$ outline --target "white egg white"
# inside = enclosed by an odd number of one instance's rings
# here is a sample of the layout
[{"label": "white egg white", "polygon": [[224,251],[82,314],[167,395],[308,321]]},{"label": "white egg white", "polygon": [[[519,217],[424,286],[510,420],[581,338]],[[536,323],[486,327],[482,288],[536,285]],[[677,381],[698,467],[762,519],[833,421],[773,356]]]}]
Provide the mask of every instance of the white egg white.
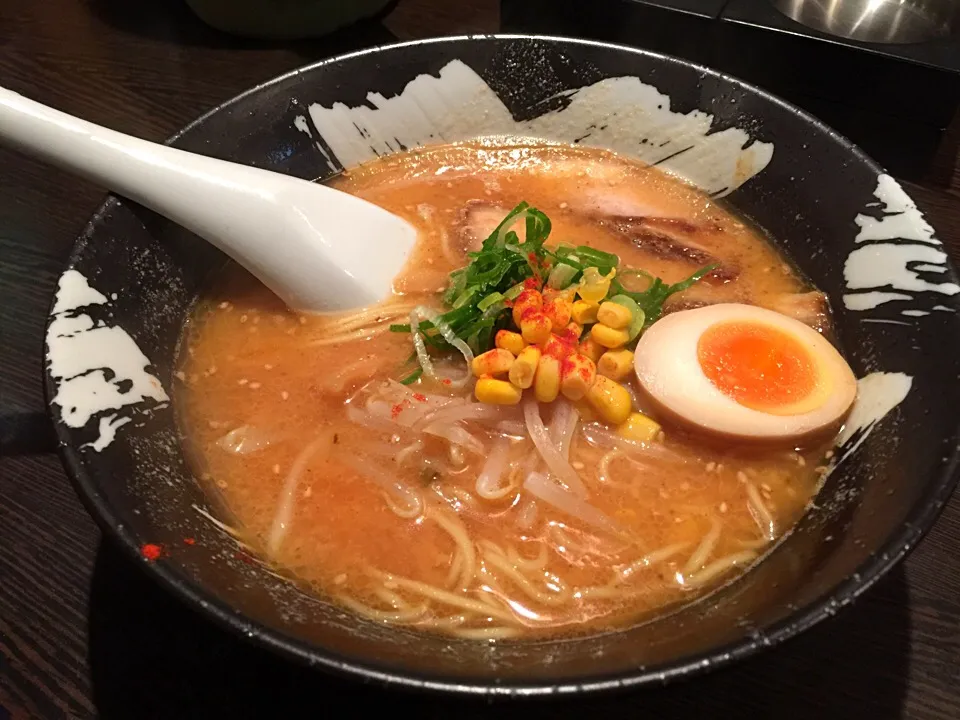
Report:
[{"label": "white egg white", "polygon": [[[636,348],[634,364],[641,387],[666,415],[692,425],[701,430],[737,438],[768,441],[794,439],[838,427],[854,401],[857,389],[856,378],[847,363],[831,343],[816,331],[799,321],[769,310],[749,305],[728,303],[678,312],[667,316],[652,325],[642,336]],[[804,346],[818,367],[819,394],[812,409],[794,414],[765,412],[742,405],[715,386],[703,372],[698,358],[698,343],[703,333],[715,324],[729,322],[764,323],[790,335]]]}]

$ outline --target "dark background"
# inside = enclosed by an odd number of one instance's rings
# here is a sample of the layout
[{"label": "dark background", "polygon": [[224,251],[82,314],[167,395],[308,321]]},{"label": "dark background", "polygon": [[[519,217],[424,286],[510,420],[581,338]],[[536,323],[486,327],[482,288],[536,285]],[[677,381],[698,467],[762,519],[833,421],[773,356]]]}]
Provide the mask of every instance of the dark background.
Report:
[{"label": "dark background", "polygon": [[[851,608],[783,646],[737,666],[694,681],[611,698],[491,705],[384,691],[322,676],[292,665],[231,636],[165,593],[106,541],[80,505],[54,453],[42,395],[40,365],[46,310],[69,247],[104,195],[103,190],[0,149],[0,718],[102,717],[106,718],[331,717],[413,712],[422,717],[584,718],[597,716],[661,718],[910,718],[954,720],[960,716],[960,497],[955,498],[919,549]],[[251,86],[290,69],[352,49],[401,39],[498,30],[498,0],[402,0],[380,18],[320,40],[277,43],[238,40],[207,28],[178,0],[0,0],[0,85],[91,121],[149,139],[161,140],[203,112]],[[955,259],[960,261],[960,181],[952,126],[934,162],[917,183],[906,183]]]}]

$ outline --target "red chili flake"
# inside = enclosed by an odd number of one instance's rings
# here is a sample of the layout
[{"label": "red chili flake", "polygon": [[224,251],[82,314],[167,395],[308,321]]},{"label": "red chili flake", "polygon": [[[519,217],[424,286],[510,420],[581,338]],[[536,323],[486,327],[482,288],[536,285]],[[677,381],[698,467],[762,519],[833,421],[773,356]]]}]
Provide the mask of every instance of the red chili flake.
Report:
[{"label": "red chili flake", "polygon": [[404,408],[402,403],[396,403],[391,409],[391,418],[396,420],[402,412]]},{"label": "red chili flake", "polygon": [[591,379],[591,374],[589,368],[581,366],[579,370],[582,379],[588,384]]},{"label": "red chili flake", "polygon": [[442,381],[444,385],[448,385],[448,386],[452,384],[452,382],[450,379],[446,378],[442,380]]},{"label": "red chili flake", "polygon": [[187,537],[183,539],[183,543],[187,545],[191,546],[195,544],[195,539],[191,537]]},{"label": "red chili flake", "polygon": [[548,322],[548,320],[541,308],[535,307],[526,307],[520,314],[521,321],[530,320],[538,320],[541,316],[544,322]]},{"label": "red chili flake", "polygon": [[144,558],[151,562],[155,561],[160,558],[163,552],[163,548],[162,545],[149,543],[141,546],[141,553]]},{"label": "red chili flake", "polygon": [[537,263],[537,257],[535,253],[533,252],[529,252],[527,258],[528,256],[528,260],[532,263]]},{"label": "red chili flake", "polygon": [[418,402],[426,402],[427,400],[427,396],[422,393],[414,393],[412,398]]},{"label": "red chili flake", "polygon": [[538,277],[534,276],[525,280],[523,284],[525,289],[530,290],[539,290],[541,285]]}]

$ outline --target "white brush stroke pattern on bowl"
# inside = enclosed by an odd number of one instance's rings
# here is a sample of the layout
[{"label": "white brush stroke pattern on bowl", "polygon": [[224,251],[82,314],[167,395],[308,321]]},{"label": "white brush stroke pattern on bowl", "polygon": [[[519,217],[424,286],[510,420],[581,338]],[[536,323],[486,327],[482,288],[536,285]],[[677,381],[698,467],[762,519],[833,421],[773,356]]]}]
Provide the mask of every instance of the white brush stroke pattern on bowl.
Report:
[{"label": "white brush stroke pattern on bowl", "polygon": [[[68,270],[60,277],[51,321],[46,336],[48,370],[56,385],[56,391],[51,402],[60,408],[60,420],[70,428],[80,429],[96,419],[98,426],[98,439],[84,445],[100,452],[112,442],[119,427],[130,422],[132,417],[121,415],[120,410],[129,410],[149,399],[160,405],[170,400],[158,379],[146,370],[150,362],[129,334],[121,328],[95,322],[83,309],[110,304],[107,297],[91,287],[86,277],[76,270]],[[120,386],[128,383],[130,388],[122,392]]]},{"label": "white brush stroke pattern on bowl", "polygon": [[[878,201],[869,206],[881,208],[880,218],[861,213],[856,216],[855,222],[860,229],[855,239],[859,246],[848,255],[843,269],[847,292],[843,297],[845,308],[855,311],[871,310],[889,302],[914,302],[927,293],[953,296],[960,292],[960,286],[951,282],[934,282],[923,277],[920,273],[939,275],[946,274],[948,257],[933,230],[913,201],[894,178],[883,173],[879,178],[874,194]],[[909,317],[922,317],[929,314],[925,309],[907,308],[900,314]],[[947,306],[938,305],[933,309],[951,311]]]},{"label": "white brush stroke pattern on bowl", "polygon": [[[331,170],[346,169],[407,148],[472,139],[483,136],[503,136],[573,143],[604,148],[657,165],[715,196],[726,195],[763,170],[773,157],[774,145],[753,140],[745,130],[736,127],[710,133],[714,117],[697,109],[685,114],[671,110],[671,97],[636,77],[607,78],[591,85],[560,93],[567,106],[525,121],[515,121],[505,104],[474,70],[459,60],[450,61],[436,76],[424,74],[409,82],[400,94],[389,98],[373,91],[366,96],[371,106],[349,107],[339,102],[327,107],[314,103],[308,108],[310,119],[334,157],[330,156],[323,144],[317,143]],[[312,135],[309,125],[301,115],[293,123],[298,130]]]}]

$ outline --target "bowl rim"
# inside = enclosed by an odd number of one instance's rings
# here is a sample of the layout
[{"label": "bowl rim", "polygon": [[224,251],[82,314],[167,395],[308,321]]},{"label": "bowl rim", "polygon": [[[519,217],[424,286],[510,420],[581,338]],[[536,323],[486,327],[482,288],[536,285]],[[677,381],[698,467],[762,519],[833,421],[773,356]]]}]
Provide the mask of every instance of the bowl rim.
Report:
[{"label": "bowl rim", "polygon": [[[63,423],[53,422],[58,438],[58,454],[84,507],[108,537],[119,543],[124,553],[174,595],[241,638],[277,654],[343,677],[413,691],[437,691],[452,695],[486,697],[506,696],[521,697],[602,693],[669,682],[724,667],[786,641],[826,619],[854,601],[907,556],[933,526],[960,480],[960,443],[956,441],[937,478],[915,502],[900,529],[832,591],[771,626],[733,642],[664,665],[644,666],[615,673],[575,679],[560,677],[506,683],[491,677],[439,676],[355,660],[253,621],[212,595],[187,576],[162,562],[146,562],[136,537],[120,522],[83,466],[82,458]],[[355,58],[409,47],[454,45],[467,42],[528,41],[552,43],[562,46],[585,46],[644,56],[670,64],[678,64],[743,88],[784,109],[833,138],[879,175],[885,171],[854,143],[806,111],[757,86],[730,75],[682,58],[627,45],[565,36],[518,33],[481,33],[422,39],[378,45],[320,60],[274,77],[248,89],[210,109],[166,139],[163,144],[170,145],[215,114],[256,93],[307,72]],[[71,248],[65,269],[73,268],[100,219],[120,202],[118,197],[110,193],[87,223]],[[52,412],[53,386],[47,369],[48,353],[44,342],[44,391],[48,414]],[[50,302],[45,331],[52,321],[55,298]],[[951,258],[947,259],[947,272],[957,275]],[[955,440],[960,440],[960,425],[954,431]]]}]

